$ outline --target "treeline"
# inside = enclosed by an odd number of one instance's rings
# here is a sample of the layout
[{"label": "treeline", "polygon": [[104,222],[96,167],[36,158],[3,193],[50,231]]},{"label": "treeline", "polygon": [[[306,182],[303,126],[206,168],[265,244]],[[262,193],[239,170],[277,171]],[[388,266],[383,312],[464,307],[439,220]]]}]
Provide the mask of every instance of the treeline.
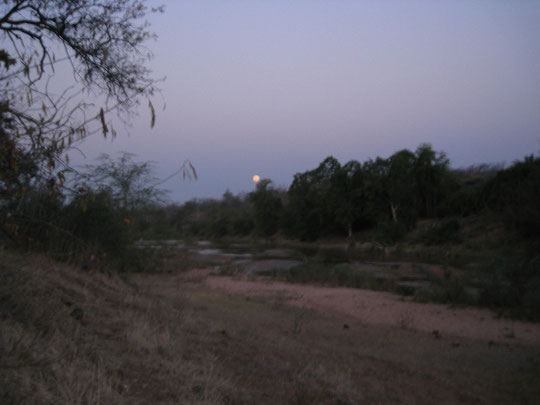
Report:
[{"label": "treeline", "polygon": [[[43,181],[24,181],[33,172],[25,168],[22,155],[15,156],[20,162],[18,175],[0,177],[0,242],[35,252],[43,252],[54,258],[77,263],[88,270],[135,271],[158,269],[163,258],[159,252],[139,248],[138,239],[263,238],[280,238],[312,241],[322,238],[349,238],[349,242],[367,241],[391,246],[401,239],[427,245],[460,243],[460,258],[474,250],[473,261],[463,262],[473,283],[479,283],[480,304],[495,308],[511,308],[517,316],[540,320],[540,302],[537,297],[540,286],[540,157],[529,156],[507,168],[483,165],[462,169],[451,169],[444,153],[435,151],[428,145],[421,145],[415,151],[401,150],[386,158],[380,157],[363,162],[351,161],[343,164],[329,156],[315,168],[295,175],[288,189],[275,188],[269,179],[262,179],[252,193],[235,195],[227,191],[221,199],[193,200],[181,205],[165,205],[165,192],[158,187],[161,181],[153,177],[151,162],[136,162],[133,155],[123,153],[117,160],[104,155],[98,164],[87,166],[63,185],[63,193],[56,192]],[[500,233],[493,244],[473,242],[461,225],[473,222],[479,225],[482,233]],[[467,283],[449,278],[444,291],[444,297],[460,297]],[[412,235],[419,220],[430,219],[431,227]]]},{"label": "treeline", "polygon": [[[152,175],[153,167],[152,162],[137,162],[133,154],[123,153],[116,160],[104,154],[96,165],[89,165],[77,171],[71,170],[71,175],[61,187],[50,188],[47,181],[31,177],[32,165],[27,169],[21,163],[16,175],[0,177],[0,242],[30,251],[46,253],[56,259],[74,262],[89,262],[92,267],[109,266],[122,271],[143,268],[146,263],[144,254],[134,247],[134,241],[142,236],[134,219],[150,208],[158,213],[167,192],[152,185],[159,181]],[[17,155],[21,162],[25,155]],[[23,181],[29,176],[34,181]]]},{"label": "treeline", "polygon": [[524,240],[534,241],[540,238],[540,157],[530,156],[506,168],[484,165],[461,169],[451,169],[445,153],[434,151],[430,145],[422,144],[415,151],[401,150],[386,158],[379,157],[361,163],[354,160],[343,164],[329,156],[315,168],[295,175],[289,189],[276,188],[269,179],[262,179],[252,193],[235,195],[227,191],[221,199],[193,200],[181,205],[165,205],[165,192],[152,184],[160,183],[152,174],[152,165],[148,162],[138,162],[128,153],[114,159],[104,155],[98,164],[88,166],[65,186],[69,193],[52,193],[45,183],[17,183],[20,177],[4,178],[0,185],[0,213],[2,238],[25,248],[47,252],[58,258],[105,255],[118,258],[121,268],[140,262],[131,248],[137,239],[177,238],[276,237],[309,241],[330,237],[349,238],[352,243],[357,233],[367,231],[370,237],[383,244],[392,244],[414,229],[417,221],[428,218],[437,219],[438,227],[422,241],[428,245],[452,241],[459,232],[460,218],[486,213],[493,214],[503,222],[508,230]]},{"label": "treeline", "polygon": [[307,241],[328,237],[347,237],[352,240],[357,232],[373,230],[381,242],[392,243],[414,228],[418,220],[431,218],[447,219],[446,229],[450,234],[458,222],[451,220],[488,212],[500,216],[509,230],[516,231],[524,238],[538,238],[540,234],[540,157],[529,156],[505,169],[499,166],[482,165],[461,169],[451,169],[445,153],[435,151],[429,144],[422,144],[415,151],[401,150],[386,158],[377,157],[362,163],[354,160],[343,164],[329,156],[314,169],[296,174],[288,190],[274,187],[270,179],[262,179],[252,193],[235,195],[227,191],[220,200],[210,199],[189,201],[181,206],[172,205],[142,212],[139,218],[140,230],[158,234],[165,231],[169,236],[217,238],[250,236],[272,237],[277,235]]}]

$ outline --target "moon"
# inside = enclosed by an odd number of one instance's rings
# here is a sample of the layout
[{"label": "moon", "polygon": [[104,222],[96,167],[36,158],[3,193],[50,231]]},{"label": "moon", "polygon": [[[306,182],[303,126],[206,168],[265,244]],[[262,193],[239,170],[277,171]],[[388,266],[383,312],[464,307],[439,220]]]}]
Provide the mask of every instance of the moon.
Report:
[{"label": "moon", "polygon": [[253,182],[256,183],[260,181],[260,176],[258,175],[254,175],[252,178]]}]

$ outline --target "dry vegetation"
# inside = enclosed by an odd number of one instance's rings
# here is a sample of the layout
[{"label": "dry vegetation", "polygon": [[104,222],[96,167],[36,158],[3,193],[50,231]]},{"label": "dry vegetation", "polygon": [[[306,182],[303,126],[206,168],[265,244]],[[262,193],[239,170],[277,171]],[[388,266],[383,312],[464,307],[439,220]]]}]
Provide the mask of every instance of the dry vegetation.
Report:
[{"label": "dry vegetation", "polygon": [[191,320],[184,299],[175,293],[165,298],[144,291],[118,278],[96,273],[90,274],[63,264],[52,262],[45,257],[24,257],[3,252],[0,276],[0,379],[0,404],[134,404],[163,403],[210,404],[221,403],[220,389],[226,385],[215,360],[204,353],[190,352],[185,338]]},{"label": "dry vegetation", "polygon": [[534,404],[540,396],[540,344],[496,343],[462,337],[458,340],[417,330],[405,318],[401,324],[383,326],[366,324],[346,316],[328,316],[304,307],[290,307],[285,295],[232,294],[209,288],[202,273],[175,273],[171,264],[169,274],[139,274],[124,278],[97,273],[93,274],[51,261],[43,256],[23,256],[3,251],[1,255],[0,284],[0,404],[342,404]]}]

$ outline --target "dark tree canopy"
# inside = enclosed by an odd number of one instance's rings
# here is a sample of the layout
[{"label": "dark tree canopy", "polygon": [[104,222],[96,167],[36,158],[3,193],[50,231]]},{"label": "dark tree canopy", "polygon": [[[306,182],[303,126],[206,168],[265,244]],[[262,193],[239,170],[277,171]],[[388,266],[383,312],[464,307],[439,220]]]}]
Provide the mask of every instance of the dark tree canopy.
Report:
[{"label": "dark tree canopy", "polygon": [[154,162],[148,161],[141,162],[136,160],[136,155],[123,151],[116,160],[105,154],[101,154],[96,165],[88,165],[85,173],[80,180],[86,184],[91,189],[108,195],[113,206],[120,211],[125,212],[136,210],[150,205],[163,203],[166,199],[167,191],[158,187],[160,180],[153,175]]},{"label": "dark tree canopy", "polygon": [[254,209],[254,221],[256,231],[261,235],[267,237],[271,236],[276,233],[279,227],[279,223],[282,206],[282,203],[276,190],[271,186],[272,181],[268,179],[262,179],[257,183],[256,190],[249,194],[249,200],[252,204]]},{"label": "dark tree canopy", "polygon": [[[0,28],[6,48],[2,52],[4,67],[10,64],[15,64],[15,71],[1,78],[5,80],[23,74],[27,79],[27,83],[33,83],[52,71],[59,58],[67,58],[71,63],[75,77],[88,89],[96,88],[108,96],[123,104],[133,102],[133,97],[153,90],[153,82],[144,63],[152,56],[143,45],[152,35],[147,29],[148,25],[143,19],[148,11],[142,0],[5,0],[0,6]],[[59,49],[62,54],[55,54]]]},{"label": "dark tree canopy", "polygon": [[[116,135],[109,116],[114,112],[122,117],[134,112],[134,107],[147,98],[152,115],[151,126],[154,121],[154,110],[149,98],[154,92],[156,83],[146,65],[152,55],[144,44],[154,36],[148,29],[147,14],[161,9],[147,9],[144,0],[5,0],[0,3],[0,155],[0,187],[3,199],[20,199],[28,188],[46,184],[51,192],[61,192],[65,185],[65,174],[69,169],[69,159],[66,153],[88,136],[100,132],[106,137]],[[9,205],[4,200],[2,207]]]}]

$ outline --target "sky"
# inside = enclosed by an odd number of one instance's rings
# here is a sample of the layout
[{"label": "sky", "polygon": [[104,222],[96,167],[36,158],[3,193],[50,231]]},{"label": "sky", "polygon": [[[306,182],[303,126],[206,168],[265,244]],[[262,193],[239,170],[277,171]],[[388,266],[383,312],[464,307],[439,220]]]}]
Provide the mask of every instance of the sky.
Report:
[{"label": "sky", "polygon": [[197,169],[198,181],[187,181],[178,176],[161,185],[170,190],[170,201],[180,203],[193,199],[220,198],[227,189],[235,194],[254,190],[253,174],[273,180],[274,186],[288,188],[295,173],[313,169],[330,154],[343,164],[352,159],[362,162],[378,156],[386,157],[403,148],[414,150],[422,143],[431,143],[435,150],[445,152],[454,168],[483,163],[510,163],[540,150],[540,1],[512,0],[407,0],[194,0],[148,1],[148,6],[165,5],[165,12],[148,17],[158,39],[147,44],[155,55],[149,66],[156,78],[164,78],[161,93],[152,99],[157,114],[155,127],[150,130],[150,114],[144,102],[130,126],[119,128],[119,136],[112,142],[96,135],[81,146],[88,164],[102,151],[114,156],[121,151],[133,152],[142,161],[155,161],[155,175],[164,179],[188,159]]}]

